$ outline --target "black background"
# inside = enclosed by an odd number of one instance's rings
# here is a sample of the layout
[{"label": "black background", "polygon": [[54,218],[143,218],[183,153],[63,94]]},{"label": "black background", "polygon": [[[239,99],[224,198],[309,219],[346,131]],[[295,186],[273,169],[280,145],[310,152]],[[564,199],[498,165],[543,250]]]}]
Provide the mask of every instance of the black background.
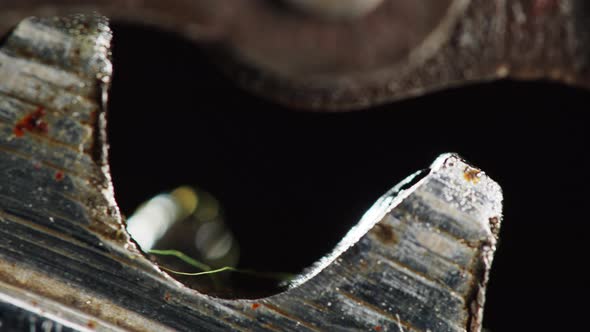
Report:
[{"label": "black background", "polygon": [[535,331],[579,329],[586,324],[590,278],[586,272],[589,252],[589,147],[587,115],[590,93],[554,84],[501,82],[450,90],[358,112],[335,114],[303,112],[289,109],[261,99],[237,88],[217,70],[197,46],[175,35],[134,26],[114,24],[114,57],[115,73],[109,109],[110,160],[117,200],[123,212],[129,215],[137,205],[154,195],[182,184],[194,184],[213,193],[223,204],[228,223],[237,236],[242,248],[242,265],[263,270],[297,272],[327,253],[381,194],[414,171],[426,167],[442,152],[456,152],[485,171],[502,186],[505,198],[504,217],[500,242],[489,286],[484,325],[494,331]]}]

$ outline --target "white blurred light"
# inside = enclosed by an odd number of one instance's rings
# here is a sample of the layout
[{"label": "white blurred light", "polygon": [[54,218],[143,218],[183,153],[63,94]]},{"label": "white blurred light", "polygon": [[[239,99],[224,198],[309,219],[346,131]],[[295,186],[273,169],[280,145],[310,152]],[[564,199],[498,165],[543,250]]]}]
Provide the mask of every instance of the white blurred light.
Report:
[{"label": "white blurred light", "polygon": [[231,249],[234,241],[232,235],[225,229],[221,223],[217,222],[207,222],[199,228],[195,236],[195,244],[199,251],[203,253],[208,260],[213,260],[220,259],[227,255]]},{"label": "white blurred light", "polygon": [[154,247],[154,245],[179,218],[183,212],[182,206],[169,194],[161,194],[151,199],[138,209],[127,221],[127,229],[129,233],[138,244],[145,253]]}]

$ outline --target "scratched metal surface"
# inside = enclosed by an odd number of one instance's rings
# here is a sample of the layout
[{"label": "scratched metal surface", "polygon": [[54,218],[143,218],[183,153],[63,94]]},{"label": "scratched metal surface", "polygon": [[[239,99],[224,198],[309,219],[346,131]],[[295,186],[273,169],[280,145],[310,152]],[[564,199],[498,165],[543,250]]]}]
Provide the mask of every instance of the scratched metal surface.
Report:
[{"label": "scratched metal surface", "polygon": [[590,10],[587,0],[427,0],[415,1],[385,0],[373,13],[350,22],[338,23],[310,18],[273,1],[258,0],[248,1],[218,0],[171,0],[164,3],[157,0],[135,1],[101,0],[78,1],[68,0],[4,0],[0,6],[0,34],[29,15],[52,15],[73,12],[90,12],[96,10],[116,20],[145,23],[176,32],[196,41],[206,44],[228,74],[245,88],[287,105],[320,110],[358,109],[474,81],[483,81],[506,77],[521,79],[548,79],[588,87],[589,22]]},{"label": "scratched metal surface", "polygon": [[299,277],[286,292],[257,300],[224,300],[212,298],[185,287],[161,271],[143,256],[130,241],[115,203],[106,159],[105,114],[107,90],[112,68],[109,59],[110,31],[106,20],[99,16],[74,16],[65,18],[29,19],[22,22],[4,42],[0,50],[0,255],[0,307],[5,312],[21,312],[32,327],[69,328],[76,330],[133,330],[137,331],[194,330],[221,331],[230,330],[320,331],[371,330],[394,331],[480,331],[487,278],[495,248],[501,215],[501,191],[496,183],[455,155],[443,155],[425,172],[410,178],[383,196],[332,252]]}]

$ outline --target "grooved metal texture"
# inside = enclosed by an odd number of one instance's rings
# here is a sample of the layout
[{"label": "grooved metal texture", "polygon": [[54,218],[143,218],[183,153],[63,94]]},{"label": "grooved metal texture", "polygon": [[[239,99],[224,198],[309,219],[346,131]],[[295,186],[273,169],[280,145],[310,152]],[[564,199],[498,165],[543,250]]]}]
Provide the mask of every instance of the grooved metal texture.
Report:
[{"label": "grooved metal texture", "polygon": [[65,18],[29,19],[22,22],[4,42],[0,50],[0,305],[5,319],[13,323],[26,315],[23,321],[38,329],[45,325],[48,329],[164,331],[168,330],[239,331],[480,331],[487,278],[496,244],[501,215],[501,189],[482,172],[454,155],[442,155],[428,170],[409,178],[380,198],[335,249],[298,277],[287,291],[270,297],[253,300],[222,300],[203,295],[178,283],[142,255],[128,237],[114,200],[106,158],[105,113],[106,94],[111,72],[109,57],[110,32],[106,20],[99,16],[73,16]]}]

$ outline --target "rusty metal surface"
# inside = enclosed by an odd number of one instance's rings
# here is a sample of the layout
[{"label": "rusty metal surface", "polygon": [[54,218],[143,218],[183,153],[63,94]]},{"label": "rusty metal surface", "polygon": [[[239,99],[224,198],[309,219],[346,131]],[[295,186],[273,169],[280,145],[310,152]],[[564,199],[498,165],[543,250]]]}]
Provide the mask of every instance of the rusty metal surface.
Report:
[{"label": "rusty metal surface", "polygon": [[268,98],[293,106],[323,110],[356,109],[465,83],[507,77],[524,79],[545,78],[584,86],[588,86],[588,6],[584,0],[459,0],[385,1],[371,13],[351,21],[342,22],[307,16],[274,1],[197,1],[179,0],[167,1],[165,5],[160,1],[131,1],[95,0],[82,2],[69,0],[11,0],[3,2],[0,14],[0,30],[5,31],[24,17],[34,14],[44,15],[97,10],[115,19],[151,24],[180,33],[196,41],[205,42],[230,76],[246,88]]},{"label": "rusty metal surface", "polygon": [[106,90],[110,77],[109,45],[110,33],[105,19],[98,16],[76,16],[64,18],[29,19],[21,23],[5,41],[0,53],[0,168],[2,176],[0,187],[0,307],[18,307],[30,314],[36,322],[46,321],[74,329],[157,331],[198,329],[211,331],[238,330],[314,331],[367,330],[400,331],[480,331],[487,278],[495,248],[501,215],[501,192],[499,186],[484,174],[453,155],[443,155],[425,172],[412,176],[383,196],[332,252],[294,281],[289,290],[277,295],[254,300],[223,300],[205,296],[177,282],[144,257],[129,239],[114,200],[106,156],[107,148],[104,134]]}]

